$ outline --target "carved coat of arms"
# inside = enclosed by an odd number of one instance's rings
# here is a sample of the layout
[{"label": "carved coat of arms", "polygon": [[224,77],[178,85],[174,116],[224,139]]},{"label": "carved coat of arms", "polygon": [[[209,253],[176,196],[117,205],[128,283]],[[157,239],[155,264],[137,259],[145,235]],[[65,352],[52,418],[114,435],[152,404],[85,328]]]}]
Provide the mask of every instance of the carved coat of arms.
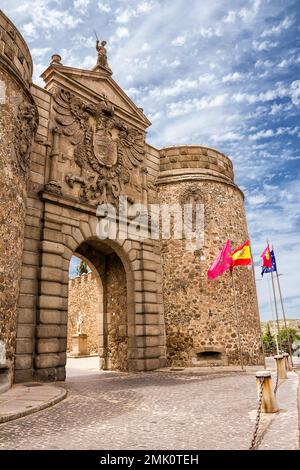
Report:
[{"label": "carved coat of arms", "polygon": [[98,105],[87,104],[70,92],[59,88],[54,96],[56,119],[64,135],[69,137],[71,142],[74,146],[74,160],[80,168],[80,175],[66,174],[66,182],[72,188],[76,182],[80,184],[80,199],[85,202],[96,203],[100,204],[111,201],[123,193],[125,184],[130,183],[132,169],[142,164],[145,153],[145,147],[144,134],[135,129],[129,127],[121,120],[115,116],[114,108],[104,95]]}]

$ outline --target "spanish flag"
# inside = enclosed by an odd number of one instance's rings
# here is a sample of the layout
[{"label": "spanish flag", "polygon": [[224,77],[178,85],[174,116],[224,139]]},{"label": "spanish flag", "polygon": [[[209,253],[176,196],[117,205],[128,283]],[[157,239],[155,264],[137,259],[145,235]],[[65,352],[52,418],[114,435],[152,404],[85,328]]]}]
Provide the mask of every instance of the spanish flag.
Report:
[{"label": "spanish flag", "polygon": [[251,259],[250,243],[249,240],[242,245],[237,248],[232,254],[232,267],[240,265],[251,265],[252,262]]}]

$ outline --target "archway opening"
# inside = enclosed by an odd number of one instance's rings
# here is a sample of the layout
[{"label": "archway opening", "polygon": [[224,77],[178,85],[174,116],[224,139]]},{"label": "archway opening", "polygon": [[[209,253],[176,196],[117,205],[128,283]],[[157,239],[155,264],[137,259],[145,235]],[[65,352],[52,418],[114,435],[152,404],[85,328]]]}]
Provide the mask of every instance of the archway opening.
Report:
[{"label": "archway opening", "polygon": [[110,370],[119,371],[128,371],[128,312],[127,299],[128,279],[122,262],[116,251],[97,240],[92,239],[81,244],[74,253],[70,263],[69,277],[68,314],[67,376],[71,376]]}]

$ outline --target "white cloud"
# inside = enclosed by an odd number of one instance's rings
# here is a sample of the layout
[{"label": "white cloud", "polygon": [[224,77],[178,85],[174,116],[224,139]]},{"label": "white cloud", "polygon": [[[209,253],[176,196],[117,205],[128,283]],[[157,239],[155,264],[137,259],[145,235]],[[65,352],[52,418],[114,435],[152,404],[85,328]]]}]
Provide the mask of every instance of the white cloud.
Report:
[{"label": "white cloud", "polygon": [[129,36],[129,32],[128,28],[124,27],[118,27],[116,30],[116,34],[118,38],[125,38]]},{"label": "white cloud", "polygon": [[179,47],[184,45],[186,41],[186,40],[185,36],[179,36],[175,38],[171,43],[171,44],[175,46],[179,46]]},{"label": "white cloud", "polygon": [[152,1],[147,1],[145,0],[138,4],[136,8],[128,7],[124,9],[120,8],[117,8],[115,21],[118,23],[127,23],[133,18],[137,18],[141,15],[149,13],[154,7],[155,5],[156,4]]},{"label": "white cloud", "polygon": [[48,38],[52,32],[56,30],[67,30],[76,28],[82,21],[82,19],[74,16],[69,10],[60,10],[50,5],[50,0],[33,0],[28,7],[27,13],[30,18],[29,22],[24,23],[22,30],[29,39],[38,38],[43,30],[46,31]]},{"label": "white cloud", "polygon": [[74,8],[77,10],[81,13],[86,13],[89,5],[90,5],[90,0],[74,0]]},{"label": "white cloud", "polygon": [[282,98],[290,95],[291,91],[287,88],[282,85],[278,85],[276,88],[265,91],[258,94],[244,93],[235,93],[232,97],[235,102],[240,103],[246,102],[250,104],[254,104],[258,102],[266,102],[274,100],[278,98]]},{"label": "white cloud", "polygon": [[268,68],[273,67],[274,63],[272,61],[268,60],[263,61],[263,60],[260,59],[255,62],[255,68],[261,67],[265,67]]},{"label": "white cloud", "polygon": [[239,13],[239,15],[243,21],[247,23],[253,21],[258,13],[261,5],[261,0],[253,0],[248,7],[243,8]]},{"label": "white cloud", "polygon": [[274,35],[280,34],[283,31],[288,29],[293,23],[294,22],[292,18],[290,17],[285,17],[284,19],[275,26],[274,26],[271,28],[263,31],[263,32],[261,35],[262,38],[268,37]]},{"label": "white cloud", "polygon": [[299,105],[300,103],[300,80],[295,80],[297,81],[292,82],[291,87],[291,98],[294,105]]},{"label": "white cloud", "polygon": [[43,48],[35,48],[31,49],[31,53],[34,59],[38,60],[50,51],[50,49],[49,47],[45,47]]},{"label": "white cloud", "polygon": [[248,136],[249,140],[258,140],[264,138],[269,138],[274,136],[274,131],[271,129],[267,129],[269,130],[263,130],[256,133]]},{"label": "white cloud", "polygon": [[243,75],[242,74],[238,72],[234,72],[234,73],[229,74],[223,77],[222,80],[223,83],[232,82],[240,81],[243,77]]},{"label": "white cloud", "polygon": [[231,131],[224,133],[220,132],[220,134],[213,134],[212,136],[212,140],[214,140],[216,142],[220,142],[237,141],[241,141],[244,137],[244,136],[236,132]]},{"label": "white cloud", "polygon": [[99,1],[98,4],[98,9],[102,12],[107,13],[111,12],[111,5],[110,7],[109,3],[103,1]]},{"label": "white cloud", "polygon": [[252,44],[253,44],[253,48],[258,51],[267,51],[278,46],[278,42],[265,41],[261,42],[254,40]]},{"label": "white cloud", "polygon": [[225,102],[227,98],[227,94],[221,94],[223,95],[218,95],[212,98],[208,97],[203,97],[199,99],[198,98],[188,99],[184,101],[172,102],[167,104],[168,116],[173,117],[179,116],[193,112],[212,108],[222,106]]},{"label": "white cloud", "polygon": [[226,23],[227,23],[231,24],[235,22],[237,17],[237,12],[230,10],[232,11],[229,11],[227,16],[224,19],[223,17],[223,22]]}]

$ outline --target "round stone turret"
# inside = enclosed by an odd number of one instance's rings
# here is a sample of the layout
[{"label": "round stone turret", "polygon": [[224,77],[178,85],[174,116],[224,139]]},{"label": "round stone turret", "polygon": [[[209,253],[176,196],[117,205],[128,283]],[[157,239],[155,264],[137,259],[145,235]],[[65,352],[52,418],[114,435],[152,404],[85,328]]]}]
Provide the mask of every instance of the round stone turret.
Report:
[{"label": "round stone turret", "polygon": [[33,68],[32,58],[27,45],[23,37],[13,24],[0,9],[0,61],[8,67],[10,72],[14,74],[19,80],[23,81],[25,86],[29,87],[31,83]]},{"label": "round stone turret", "polygon": [[[208,281],[206,273],[229,237],[233,250],[249,238],[244,207],[244,196],[234,181],[233,165],[229,158],[217,150],[208,147],[192,145],[188,146],[169,147],[160,150],[160,174],[157,180],[158,198],[161,204],[176,207],[181,206],[183,217],[186,205],[192,204],[195,211],[199,209],[202,220],[199,226],[198,241],[194,244],[189,242],[184,233],[181,239],[162,239],[163,299],[165,314],[168,361],[169,366],[193,366],[238,364],[240,359],[236,319],[234,308],[234,301],[230,271],[213,281]],[[255,286],[252,270],[244,266],[235,269],[234,275],[238,294],[238,304],[244,360],[245,364],[262,364],[262,358],[260,339],[260,327]],[[193,230],[197,229],[193,219]]]},{"label": "round stone turret", "polygon": [[160,170],[159,183],[171,181],[176,181],[203,179],[219,179],[232,184],[234,180],[233,166],[231,160],[222,153],[214,149],[208,147],[192,145],[194,146],[180,146],[164,148],[160,150]]},{"label": "round stone turret", "polygon": [[[17,305],[19,296],[25,221],[25,212],[31,145],[38,122],[37,110],[30,92],[32,73],[32,60],[27,46],[22,36],[0,9],[0,134],[1,138],[0,147],[0,198],[1,204],[0,227],[0,279],[1,291],[0,314],[0,341],[5,342],[7,364],[12,375],[15,355],[18,348],[16,344],[17,320]],[[19,358],[15,363],[16,370],[25,359],[21,354]],[[19,349],[19,354],[27,351]]]}]

